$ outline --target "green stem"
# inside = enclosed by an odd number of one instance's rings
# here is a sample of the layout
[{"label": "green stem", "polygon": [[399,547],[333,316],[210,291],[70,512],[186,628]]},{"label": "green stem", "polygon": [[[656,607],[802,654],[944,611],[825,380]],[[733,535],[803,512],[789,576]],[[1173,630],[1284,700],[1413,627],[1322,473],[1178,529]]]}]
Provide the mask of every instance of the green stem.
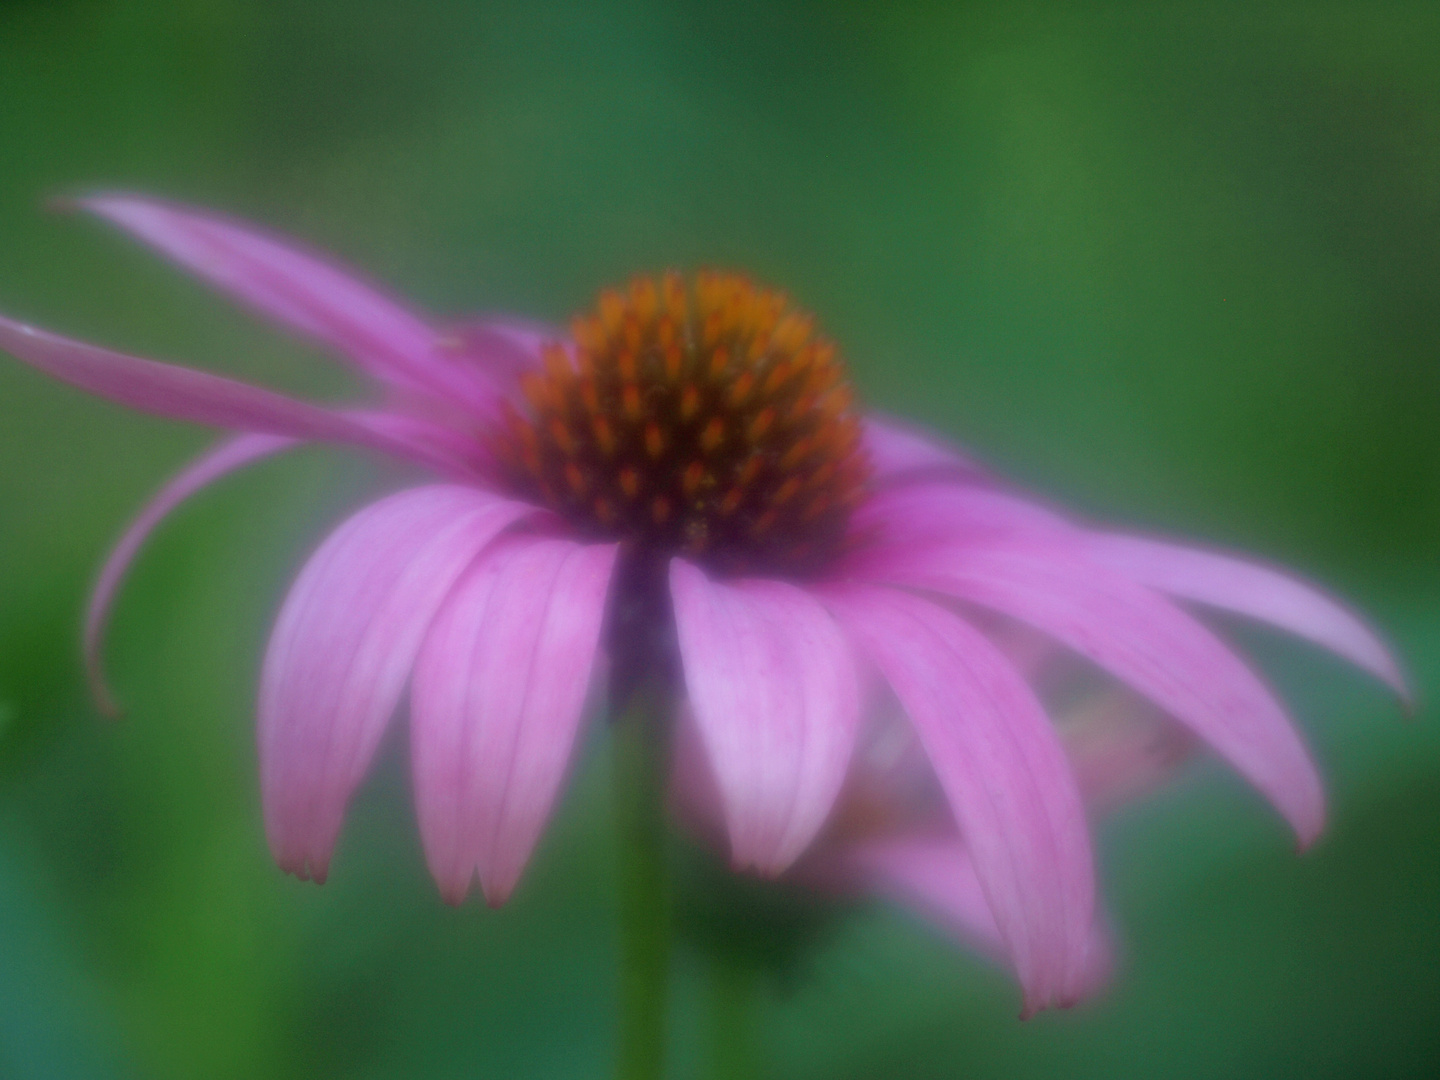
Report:
[{"label": "green stem", "polygon": [[664,808],[668,752],[668,698],[652,686],[638,686],[615,721],[614,813],[617,826],[621,952],[619,1050],[616,1076],[621,1080],[660,1080],[663,1073],[667,992],[667,973],[671,934]]},{"label": "green stem", "polygon": [[757,972],[743,958],[716,953],[710,957],[708,977],[709,1077],[713,1080],[752,1080],[759,1073],[753,1026],[754,992]]}]

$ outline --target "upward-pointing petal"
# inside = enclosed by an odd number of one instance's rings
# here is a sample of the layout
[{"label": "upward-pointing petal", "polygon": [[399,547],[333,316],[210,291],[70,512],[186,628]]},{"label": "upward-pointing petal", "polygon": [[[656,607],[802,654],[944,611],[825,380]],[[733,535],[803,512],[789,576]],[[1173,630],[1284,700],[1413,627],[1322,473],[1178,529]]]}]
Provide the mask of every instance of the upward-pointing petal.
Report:
[{"label": "upward-pointing petal", "polygon": [[404,491],[373,504],[349,519],[326,540],[306,564],[287,597],[272,632],[263,667],[259,698],[259,752],[266,827],[274,856],[285,870],[323,880],[348,798],[366,770],[435,613],[468,565],[499,533],[533,509],[469,487],[438,485]]},{"label": "upward-pointing petal", "polygon": [[494,905],[506,899],[520,875],[554,802],[578,729],[597,652],[616,547],[525,536],[497,545],[482,555],[453,592],[425,638],[413,679],[411,719],[412,763],[419,820],[429,866],[448,902],[460,903],[477,871],[487,900]]},{"label": "upward-pointing petal", "polygon": [[859,683],[848,647],[830,614],[804,590],[778,581],[746,580],[724,583],[712,581],[700,570],[678,558],[671,562],[670,581],[685,682],[697,727],[719,790],[736,866],[773,874],[781,872],[806,848],[828,816],[846,771],[854,745],[859,713]]},{"label": "upward-pointing petal", "polygon": [[845,626],[880,669],[907,713],[953,810],[990,909],[1025,991],[1026,1011],[1075,1001],[1091,986],[1094,879],[1088,829],[1077,785],[1053,726],[1032,691],[1001,652],[979,632],[932,602],[889,589],[852,586],[826,594]]},{"label": "upward-pointing petal", "polygon": [[354,360],[365,371],[385,382],[488,403],[493,393],[483,372],[461,368],[435,352],[437,333],[399,303],[353,272],[248,226],[211,214],[156,200],[116,194],[102,194],[78,200],[78,204],[142,240],[253,309]]}]

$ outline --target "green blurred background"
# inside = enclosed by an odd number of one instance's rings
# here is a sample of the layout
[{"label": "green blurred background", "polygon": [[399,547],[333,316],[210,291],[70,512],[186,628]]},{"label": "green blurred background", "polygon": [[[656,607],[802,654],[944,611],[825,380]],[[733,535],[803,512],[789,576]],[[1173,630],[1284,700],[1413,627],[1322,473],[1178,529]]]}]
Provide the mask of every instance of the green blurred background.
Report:
[{"label": "green blurred background", "polygon": [[[101,185],[155,193],[244,214],[338,252],[437,313],[502,310],[561,320],[601,286],[642,269],[713,264],[745,268],[799,296],[840,340],[870,403],[939,427],[1024,482],[1093,515],[1252,549],[1310,572],[1374,614],[1432,698],[1440,686],[1440,11],[1435,3],[1073,3],[451,2],[0,0],[0,309],[82,337],[322,397],[352,388],[335,364],[261,326],[103,228],[43,212],[48,196]],[[196,501],[159,534],[122,595],[109,660],[129,718],[101,722],[82,690],[76,644],[82,599],[98,560],[135,505],[210,436],[89,400],[0,357],[0,1077],[590,1077],[609,1068],[614,951],[604,740],[596,738],[520,892],[503,911],[441,905],[419,855],[399,737],[359,797],[323,890],[282,877],[265,853],[250,719],[258,655],[283,586],[327,524],[399,474],[322,449],[263,465]],[[1334,824],[1319,847],[1298,860],[1277,818],[1224,770],[1202,764],[1163,796],[1104,823],[1101,856],[1123,960],[1104,1000],[1020,1024],[1014,985],[917,922],[877,905],[843,913],[759,975],[753,1037],[761,1077],[1436,1076],[1440,1050],[1440,738],[1429,706],[1407,722],[1378,688],[1307,648],[1232,626],[1294,704],[1329,775]],[[677,956],[673,1075],[706,1077],[706,962],[688,945]]]}]

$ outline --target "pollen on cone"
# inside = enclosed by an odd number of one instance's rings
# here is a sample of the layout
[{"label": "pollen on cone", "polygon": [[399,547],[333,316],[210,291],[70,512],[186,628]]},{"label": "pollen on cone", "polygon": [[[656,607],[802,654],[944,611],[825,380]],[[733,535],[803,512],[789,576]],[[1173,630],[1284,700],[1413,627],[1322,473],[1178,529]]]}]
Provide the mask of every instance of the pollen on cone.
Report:
[{"label": "pollen on cone", "polygon": [[575,348],[546,347],[542,372],[531,373],[523,387],[531,416],[518,420],[499,454],[525,494],[538,495],[582,529],[696,557],[728,573],[772,567],[794,572],[834,551],[868,473],[841,365],[829,343],[815,335],[813,318],[791,309],[786,298],[730,273],[702,272],[690,294],[679,274],[634,279],[623,289],[602,291],[593,313],[572,320]]}]

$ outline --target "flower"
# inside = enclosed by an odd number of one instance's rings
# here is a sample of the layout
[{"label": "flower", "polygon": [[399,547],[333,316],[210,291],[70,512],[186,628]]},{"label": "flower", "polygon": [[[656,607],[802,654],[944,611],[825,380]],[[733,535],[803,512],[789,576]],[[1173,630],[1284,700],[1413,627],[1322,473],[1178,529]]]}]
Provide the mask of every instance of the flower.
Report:
[{"label": "flower", "polygon": [[87,661],[101,700],[100,637],[120,580],[146,535],[176,504],[227,472],[307,439],[347,443],[419,463],[439,479],[374,501],[334,530],[304,566],[281,608],[265,655],[258,698],[261,786],[269,845],[284,870],[323,881],[348,802],[408,682],[415,800],[428,864],[446,900],[459,903],[475,878],[492,904],[512,891],[557,796],[596,670],[644,633],[661,632],[675,650],[686,715],[715,788],[734,866],[774,875],[796,862],[826,825],[849,772],[873,685],[889,685],[963,846],[965,885],[940,889],[979,912],[1023,986],[1027,1010],[1074,1001],[1092,985],[1103,943],[1096,924],[1093,860],[1080,783],[1061,736],[987,612],[1036,630],[1152,703],[1231,764],[1310,842],[1323,826],[1323,794],[1313,762],[1281,704],[1243,661],[1175,599],[1241,613],[1312,639],[1407,693],[1399,669],[1375,634],[1339,604],[1281,571],[1228,555],[1090,529],[1017,493],[935,438],[856,411],[835,348],[780,296],[731,275],[701,275],[691,288],[672,274],[601,294],[596,314],[576,320],[570,336],[501,319],[439,329],[331,263],[236,223],[153,200],[106,194],[80,203],[261,313],[350,360],[380,389],[380,403],[347,409],[316,406],[217,376],[112,352],[0,319],[0,346],[49,375],[141,410],[238,432],[173,479],[138,516],[104,566],[86,620]]},{"label": "flower", "polygon": [[[849,781],[829,827],[795,873],[802,882],[827,892],[879,894],[909,908],[1002,965],[1008,960],[1006,947],[965,842],[950,814],[922,749],[901,717],[883,713],[857,748]],[[1193,754],[1198,740],[1152,704],[1122,686],[1076,677],[1073,660],[1045,639],[1015,626],[997,632],[998,642],[1047,703],[1089,809],[1102,812],[1146,794],[1170,778]],[[1111,957],[1102,924],[1093,940],[1084,992],[1100,988],[1110,975]],[[693,808],[703,821],[704,807]]]}]

